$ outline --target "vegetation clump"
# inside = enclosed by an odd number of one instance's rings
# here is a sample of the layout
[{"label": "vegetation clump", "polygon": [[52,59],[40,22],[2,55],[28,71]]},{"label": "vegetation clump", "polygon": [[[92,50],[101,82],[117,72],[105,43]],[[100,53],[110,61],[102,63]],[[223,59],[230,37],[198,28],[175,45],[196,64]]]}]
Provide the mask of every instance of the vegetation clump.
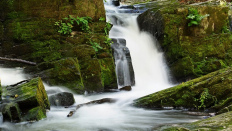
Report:
[{"label": "vegetation clump", "polygon": [[210,14],[203,15],[203,16],[199,14],[197,10],[193,8],[189,8],[188,12],[188,16],[185,18],[191,21],[188,23],[188,26],[196,25],[200,25],[199,24],[203,18],[210,16],[208,15]]}]

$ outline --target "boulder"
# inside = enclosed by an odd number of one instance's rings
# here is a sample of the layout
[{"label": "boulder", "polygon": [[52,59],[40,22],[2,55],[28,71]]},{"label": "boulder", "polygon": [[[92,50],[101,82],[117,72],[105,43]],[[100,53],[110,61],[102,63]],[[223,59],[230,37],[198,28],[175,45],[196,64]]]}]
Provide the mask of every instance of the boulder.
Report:
[{"label": "boulder", "polygon": [[121,5],[120,4],[120,0],[112,0],[112,5],[117,6]]},{"label": "boulder", "polygon": [[[23,118],[26,114],[27,115],[26,120],[38,120],[46,117],[46,110],[51,108],[50,107],[50,106],[47,95],[45,90],[41,79],[39,78],[34,78],[30,80],[26,80],[13,85],[8,86],[3,88],[3,96],[9,103],[2,103],[5,105],[3,109],[3,113],[4,111],[8,113],[8,116],[10,116],[9,114],[17,113],[22,115]],[[9,118],[18,121],[22,121],[24,120],[18,117],[14,119],[14,117],[21,115],[13,115],[15,116]],[[8,117],[6,117],[6,120],[9,120]],[[29,112],[29,117],[28,115]]]},{"label": "boulder", "polygon": [[[172,74],[178,81],[183,81],[201,76],[225,67],[232,64],[230,60],[232,51],[231,43],[230,34],[227,33],[229,28],[228,25],[228,7],[216,6],[209,6],[211,5],[203,6],[186,6],[177,4],[177,5],[170,6],[164,7],[156,5],[153,9],[151,9],[140,15],[137,20],[141,31],[146,31],[152,34],[158,41],[165,54],[166,60]],[[186,18],[188,14],[188,8],[192,8],[198,11],[200,15],[204,15],[208,14],[209,16],[205,18],[197,25],[188,26],[189,21]]]},{"label": "boulder", "polygon": [[49,96],[49,101],[51,106],[70,106],[74,104],[75,102],[75,100],[73,94],[68,92],[62,92],[60,93],[59,93]]},{"label": "boulder", "polygon": [[232,85],[231,81],[232,75],[232,67],[227,67],[229,68],[222,69],[203,76],[178,85],[158,92],[145,96],[134,101],[134,105],[141,107],[152,108],[157,109],[155,108],[173,107],[177,108],[178,107],[182,107],[190,109],[196,108],[194,109],[214,109],[215,111],[216,112],[231,104],[232,96]]},{"label": "boulder", "polygon": [[131,86],[126,86],[119,89],[121,92],[121,90],[126,91],[131,91],[132,87],[131,89]]}]

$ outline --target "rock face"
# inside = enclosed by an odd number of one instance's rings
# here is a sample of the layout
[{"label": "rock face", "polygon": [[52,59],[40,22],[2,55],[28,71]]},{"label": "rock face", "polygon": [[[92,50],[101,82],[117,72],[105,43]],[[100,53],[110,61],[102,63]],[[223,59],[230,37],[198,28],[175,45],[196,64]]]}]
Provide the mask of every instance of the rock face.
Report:
[{"label": "rock face", "polygon": [[9,86],[3,88],[3,92],[4,102],[6,102],[1,105],[1,112],[3,113],[3,117],[4,121],[14,121],[18,122],[22,121],[39,120],[46,117],[46,109],[50,109],[50,106],[47,95],[45,90],[41,79],[39,78],[35,78],[30,80],[29,80]]},{"label": "rock face", "polygon": [[[40,77],[51,85],[56,85],[65,86],[80,94],[87,90],[90,93],[97,92],[101,92],[105,89],[117,88],[117,83],[113,59],[109,42],[105,42],[108,38],[107,34],[105,34],[106,25],[106,21],[99,20],[100,18],[105,19],[105,11],[103,1],[95,0],[72,0],[66,1],[54,0],[42,1],[38,0],[20,1],[13,0],[9,2],[8,0],[1,0],[0,3],[1,8],[0,11],[0,57],[8,57],[21,59],[36,62],[38,66],[26,66],[26,72],[32,74],[36,74],[35,77],[39,76]],[[89,31],[83,31],[80,26],[74,24],[70,35],[65,35],[58,32],[58,26],[55,26],[55,22],[62,20],[63,24],[69,22],[63,19],[69,17],[70,14],[73,17],[90,17],[93,19],[88,23],[89,27]],[[4,64],[10,66],[25,66],[17,63],[9,63],[5,62]],[[93,43],[96,43],[103,48],[96,50],[95,51]]]},{"label": "rock face", "polygon": [[124,39],[112,39],[113,43],[111,46],[113,50],[114,57],[116,66],[116,71],[118,83],[118,85],[123,86],[134,86],[135,84],[135,79],[133,67],[129,49],[126,46],[126,40]]},{"label": "rock face", "polygon": [[232,104],[232,98],[231,100],[232,94],[232,85],[231,81],[232,75],[232,67],[227,67],[229,68],[222,69],[203,76],[178,85],[174,87],[157,92],[147,96],[145,96],[136,100],[135,101],[135,105],[141,107],[153,108],[174,107],[183,107],[187,108],[204,109],[210,108],[215,110],[216,112]]},{"label": "rock face", "polygon": [[[159,42],[161,47],[165,53],[166,60],[174,77],[178,80],[185,80],[195,78],[225,67],[232,64],[230,60],[232,51],[231,43],[230,34],[226,33],[229,29],[228,24],[228,8],[219,6],[191,6],[175,5],[161,8],[157,6],[153,9],[147,11],[139,16],[138,19],[139,26],[142,31],[147,31],[157,38]],[[204,15],[209,14],[209,16],[203,19],[198,25],[188,26],[188,22],[190,21],[186,19],[188,12],[188,8],[192,8],[197,10],[200,15]]]},{"label": "rock face", "polygon": [[70,106],[74,104],[75,102],[75,100],[73,94],[68,92],[62,92],[60,93],[59,93],[49,96],[49,101],[51,106]]}]

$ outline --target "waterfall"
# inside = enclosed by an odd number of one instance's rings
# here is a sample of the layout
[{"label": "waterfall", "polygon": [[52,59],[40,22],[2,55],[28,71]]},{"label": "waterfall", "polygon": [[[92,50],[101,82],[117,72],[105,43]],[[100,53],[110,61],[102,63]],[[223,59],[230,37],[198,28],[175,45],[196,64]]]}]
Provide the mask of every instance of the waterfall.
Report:
[{"label": "waterfall", "polygon": [[[47,114],[47,118],[32,124],[28,123],[13,124],[7,123],[0,124],[0,128],[5,128],[10,130],[25,131],[58,130],[75,131],[79,130],[90,131],[98,131],[102,130],[113,131],[121,131],[126,130],[130,131],[135,130],[152,130],[164,124],[192,122],[200,118],[196,116],[189,116],[176,110],[158,110],[160,111],[142,109],[131,106],[134,99],[144,96],[169,87],[171,86],[168,80],[168,70],[163,58],[163,53],[157,50],[158,45],[157,41],[149,34],[145,32],[140,32],[136,19],[138,14],[131,14],[123,13],[117,14],[118,10],[117,8],[106,4],[107,20],[111,21],[114,25],[110,32],[110,36],[118,45],[118,53],[123,53],[118,55],[119,59],[116,59],[117,66],[122,66],[123,72],[117,72],[118,74],[122,73],[124,78],[123,85],[133,85],[133,81],[129,74],[130,70],[130,62],[132,62],[134,72],[135,82],[134,86],[132,87],[132,91],[122,91],[115,93],[106,93],[88,96],[82,95],[75,95],[76,102],[74,106],[94,100],[105,98],[113,98],[117,99],[117,103],[110,104],[90,105],[79,108],[75,114],[71,118],[66,117],[70,110],[75,109],[75,107],[66,109],[62,107],[51,107],[51,110]],[[7,85],[12,76],[19,76],[19,82],[22,77],[25,77],[21,71],[19,75],[15,71],[18,69],[13,69],[9,70],[0,68],[0,73],[3,85]],[[58,87],[50,87],[45,84],[46,89],[66,90],[64,88]],[[124,51],[127,55],[130,51],[131,61],[127,61],[128,56],[123,54]]]}]

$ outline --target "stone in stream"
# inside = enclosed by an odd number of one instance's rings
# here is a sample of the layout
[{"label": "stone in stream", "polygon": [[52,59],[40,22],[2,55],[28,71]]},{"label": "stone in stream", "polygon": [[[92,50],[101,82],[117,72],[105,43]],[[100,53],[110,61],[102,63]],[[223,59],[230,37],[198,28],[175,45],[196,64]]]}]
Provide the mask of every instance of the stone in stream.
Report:
[{"label": "stone in stream", "polygon": [[120,4],[120,0],[112,0],[112,4],[115,6],[119,6]]},{"label": "stone in stream", "polygon": [[[19,122],[22,121],[26,121],[39,120],[46,117],[46,110],[50,108],[50,104],[48,100],[48,98],[41,79],[38,77],[39,78],[34,78],[30,80],[25,80],[16,84],[5,87],[3,87],[3,98],[8,100],[5,100],[5,102],[10,102],[8,103],[3,103],[4,106],[1,109],[3,113],[4,111],[6,115],[3,115],[3,120],[6,121],[15,121]],[[20,116],[19,114],[21,114],[21,118]],[[14,115],[9,115],[12,114]]]},{"label": "stone in stream", "polygon": [[49,96],[49,101],[51,106],[70,106],[74,104],[75,102],[75,100],[73,94],[68,92],[62,92],[60,93],[59,93]]},{"label": "stone in stream", "polygon": [[121,38],[117,39],[113,39],[115,38],[112,39],[113,43],[111,46],[113,50],[114,57],[116,66],[116,70],[118,82],[118,85],[123,86],[134,86],[135,84],[135,80],[133,67],[131,58],[129,49],[126,46],[126,40]]},{"label": "stone in stream", "polygon": [[131,86],[127,86],[123,87],[119,89],[120,91],[124,90],[125,91],[131,91],[132,87],[131,89]]}]

